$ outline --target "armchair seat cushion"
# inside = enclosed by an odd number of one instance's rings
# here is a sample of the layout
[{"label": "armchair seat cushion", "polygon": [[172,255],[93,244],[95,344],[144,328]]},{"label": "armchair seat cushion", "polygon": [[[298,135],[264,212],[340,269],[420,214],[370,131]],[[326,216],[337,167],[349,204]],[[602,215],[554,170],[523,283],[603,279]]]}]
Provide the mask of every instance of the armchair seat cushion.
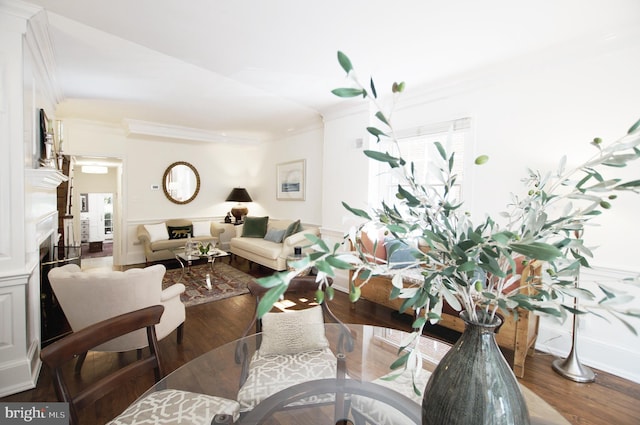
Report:
[{"label": "armchair seat cushion", "polygon": [[[259,350],[255,352],[251,360],[247,379],[238,393],[237,399],[240,404],[240,412],[246,412],[251,410],[259,403],[271,395],[297,384],[313,380],[336,377],[337,360],[330,348],[324,348],[293,354],[262,355]],[[321,394],[302,399],[290,405],[292,406],[333,402],[336,394]]]},{"label": "armchair seat cushion", "polygon": [[137,401],[126,409],[122,414],[110,421],[107,425],[154,424],[164,423],[198,425],[210,425],[214,416],[218,414],[232,415],[234,423],[239,417],[239,405],[236,401],[218,397],[172,389],[155,392]]}]

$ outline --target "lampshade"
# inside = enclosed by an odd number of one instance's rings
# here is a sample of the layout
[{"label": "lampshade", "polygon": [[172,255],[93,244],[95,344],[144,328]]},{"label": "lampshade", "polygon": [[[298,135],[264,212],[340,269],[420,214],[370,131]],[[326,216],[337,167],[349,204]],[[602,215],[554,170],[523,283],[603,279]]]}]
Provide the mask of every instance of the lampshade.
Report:
[{"label": "lampshade", "polygon": [[245,188],[233,188],[231,192],[226,199],[226,201],[243,202],[252,202],[252,200],[250,196]]},{"label": "lampshade", "polygon": [[[245,188],[233,188],[231,192],[226,199],[226,201],[241,202],[253,202],[250,196]],[[248,208],[239,204],[231,209],[231,213],[235,218],[237,223],[242,223],[242,217],[248,215]]]}]

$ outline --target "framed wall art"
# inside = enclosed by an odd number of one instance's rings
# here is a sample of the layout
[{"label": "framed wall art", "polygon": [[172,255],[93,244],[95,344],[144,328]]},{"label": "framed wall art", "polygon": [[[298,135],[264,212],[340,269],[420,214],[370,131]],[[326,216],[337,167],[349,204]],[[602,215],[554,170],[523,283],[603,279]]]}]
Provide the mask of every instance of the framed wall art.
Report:
[{"label": "framed wall art", "polygon": [[276,177],[277,188],[276,189],[276,196],[277,200],[305,200],[305,177],[306,159],[277,164]]}]

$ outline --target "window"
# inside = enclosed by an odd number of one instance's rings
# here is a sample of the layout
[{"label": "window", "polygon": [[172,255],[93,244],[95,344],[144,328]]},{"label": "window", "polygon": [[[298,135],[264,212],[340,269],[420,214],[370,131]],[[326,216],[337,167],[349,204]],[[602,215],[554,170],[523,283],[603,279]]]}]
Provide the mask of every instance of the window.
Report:
[{"label": "window", "polygon": [[[436,141],[441,143],[448,154],[455,153],[455,163],[453,171],[457,176],[454,195],[456,199],[462,199],[462,189],[464,178],[465,151],[469,149],[471,122],[471,118],[462,118],[455,120],[434,124],[397,132],[398,145],[388,142],[380,142],[377,150],[386,151],[395,156],[399,154],[398,147],[402,156],[409,164],[413,162],[417,181],[421,184],[436,188],[443,185],[438,177],[432,173],[438,168],[430,165],[440,157],[434,145]],[[372,205],[378,206],[384,201],[390,204],[394,204],[398,184],[402,182],[402,178],[397,169],[390,170],[387,163],[376,163],[375,168],[376,177],[370,195]]]}]

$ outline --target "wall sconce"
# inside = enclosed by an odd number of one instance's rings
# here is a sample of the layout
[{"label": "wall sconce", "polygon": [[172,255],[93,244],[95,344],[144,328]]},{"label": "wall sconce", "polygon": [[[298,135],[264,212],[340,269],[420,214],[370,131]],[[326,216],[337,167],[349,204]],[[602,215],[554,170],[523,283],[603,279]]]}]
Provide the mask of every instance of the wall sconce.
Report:
[{"label": "wall sconce", "polygon": [[242,202],[252,202],[252,199],[245,188],[233,188],[231,192],[228,196],[225,201],[238,202],[239,204],[235,206],[231,209],[231,214],[235,217],[237,225],[242,222],[242,218],[248,214],[248,208],[245,206],[240,204]]}]

